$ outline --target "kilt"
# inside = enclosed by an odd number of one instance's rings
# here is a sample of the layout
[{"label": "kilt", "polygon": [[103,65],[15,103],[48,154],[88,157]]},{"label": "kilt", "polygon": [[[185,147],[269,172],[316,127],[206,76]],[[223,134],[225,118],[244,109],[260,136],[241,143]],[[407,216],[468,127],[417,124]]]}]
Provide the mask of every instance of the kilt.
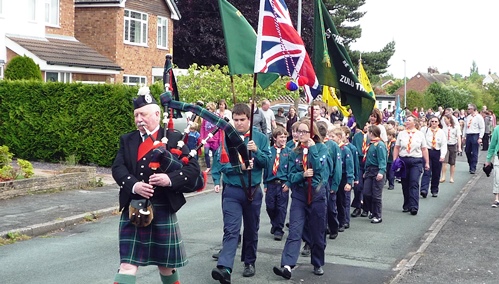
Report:
[{"label": "kilt", "polygon": [[188,262],[184,245],[181,235],[176,214],[170,212],[168,205],[164,204],[153,204],[154,218],[151,224],[146,227],[139,228],[130,223],[128,207],[123,210],[120,220],[119,229],[119,241],[120,263],[129,263],[138,266],[156,265],[171,268],[176,268],[185,266]]}]

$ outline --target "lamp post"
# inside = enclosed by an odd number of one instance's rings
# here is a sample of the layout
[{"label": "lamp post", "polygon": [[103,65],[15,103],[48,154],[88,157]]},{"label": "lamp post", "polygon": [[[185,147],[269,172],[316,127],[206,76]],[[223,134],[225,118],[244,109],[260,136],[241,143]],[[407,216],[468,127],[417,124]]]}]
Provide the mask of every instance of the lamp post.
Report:
[{"label": "lamp post", "polygon": [[407,98],[406,100],[407,93],[406,76],[406,61],[404,58],[403,62],[404,60],[404,108],[408,107],[407,106],[406,104]]}]

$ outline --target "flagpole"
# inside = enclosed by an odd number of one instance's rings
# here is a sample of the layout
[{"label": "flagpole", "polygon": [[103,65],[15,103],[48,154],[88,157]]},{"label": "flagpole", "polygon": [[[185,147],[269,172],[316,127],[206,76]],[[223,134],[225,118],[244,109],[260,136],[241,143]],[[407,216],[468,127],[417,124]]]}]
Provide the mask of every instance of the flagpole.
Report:
[{"label": "flagpole", "polygon": [[[252,140],[253,128],[253,122],[255,105],[256,91],[257,77],[257,73],[254,73],[253,88],[252,98],[251,109],[250,121],[249,140],[250,141]],[[247,172],[248,172],[248,198],[251,202],[252,201],[253,195],[251,191],[252,177],[252,173],[250,168]],[[248,159],[251,160],[252,156],[250,151],[248,151]]]},{"label": "flagpole", "polygon": [[297,25],[297,29],[298,35],[302,36],[301,35],[301,21],[302,15],[301,17],[302,11],[302,0],[298,0],[298,14]]},{"label": "flagpole", "polygon": [[235,88],[234,85],[233,75],[230,75],[231,86],[233,101],[233,105],[236,104]]}]

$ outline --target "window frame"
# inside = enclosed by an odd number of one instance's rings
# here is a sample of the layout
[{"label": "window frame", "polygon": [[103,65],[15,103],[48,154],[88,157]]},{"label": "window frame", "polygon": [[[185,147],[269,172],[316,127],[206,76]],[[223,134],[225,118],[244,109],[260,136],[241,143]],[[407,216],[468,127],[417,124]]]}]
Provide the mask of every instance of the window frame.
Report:
[{"label": "window frame", "polygon": [[44,82],[47,82],[47,77],[48,73],[58,74],[57,75],[57,80],[55,81],[51,81],[49,82],[53,82],[72,83],[72,73],[70,72],[49,71],[45,71],[44,78]]},{"label": "window frame", "polygon": [[[165,17],[158,16],[157,19],[157,48],[161,49],[165,49],[168,50],[169,48],[169,35],[168,37],[169,31],[169,19]],[[162,44],[160,36],[163,37],[163,34],[161,33],[163,30],[167,30],[166,31],[164,35],[165,39],[165,45]]]},{"label": "window frame", "polygon": [[[45,10],[44,17],[45,25],[48,26],[55,27],[59,27],[60,25],[60,0],[44,0],[44,6]],[[53,15],[51,14],[53,9],[53,2],[55,3],[56,8],[54,8],[57,11],[55,16],[56,18],[56,23],[51,22],[52,18]],[[47,19],[48,16],[48,21]]]},{"label": "window frame", "polygon": [[[140,85],[138,86],[143,86],[147,85],[147,76],[134,75],[128,74],[124,74],[123,77],[123,83],[124,85],[135,86]],[[130,83],[130,78],[138,78],[138,81],[140,82],[134,83]]]},{"label": "window frame", "polygon": [[[148,37],[148,29],[149,23],[148,25],[149,16],[147,13],[133,10],[129,9],[124,9],[124,22],[123,39],[123,43],[131,45],[143,46],[147,47]],[[131,21],[140,22],[140,42],[130,41],[131,34]],[[136,13],[140,14],[140,19],[136,19],[131,17],[131,13]],[[128,34],[128,39],[126,38]],[[128,17],[127,15],[128,12]]]}]

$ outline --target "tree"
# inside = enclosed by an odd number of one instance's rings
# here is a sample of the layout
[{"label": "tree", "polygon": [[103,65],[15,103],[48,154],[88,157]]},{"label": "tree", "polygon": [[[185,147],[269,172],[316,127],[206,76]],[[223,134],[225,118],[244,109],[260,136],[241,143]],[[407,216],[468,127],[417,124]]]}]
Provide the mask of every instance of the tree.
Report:
[{"label": "tree", "polygon": [[[174,62],[181,68],[188,68],[193,62],[203,66],[220,65],[227,65],[227,61],[223,33],[219,11],[218,1],[192,0],[178,1],[177,5],[182,14],[182,19],[174,24]],[[365,0],[324,0],[325,4],[332,13],[332,19],[344,40],[347,50],[350,44],[360,38],[362,30],[360,26],[354,24],[366,13],[357,11],[359,7],[365,4]],[[388,61],[394,53],[395,42],[391,42],[379,52],[368,52],[363,58],[368,75],[377,75],[386,72]],[[308,51],[312,53],[313,37],[313,9],[314,1],[303,1],[302,8],[302,24],[301,35]],[[256,30],[258,25],[258,19],[259,1],[235,0],[229,0],[233,4]],[[297,1],[289,1],[287,3],[291,18],[295,27],[297,23]],[[352,60],[356,58],[358,63],[358,57],[351,56]]]},{"label": "tree", "polygon": [[5,72],[5,79],[14,80],[34,80],[43,81],[42,76],[40,68],[33,60],[33,59],[25,55],[23,56],[16,56],[7,64]]},{"label": "tree", "polygon": [[402,85],[403,87],[404,81],[400,79],[396,79],[394,82],[394,84],[389,86],[385,89],[388,94],[392,94],[396,92]]}]

